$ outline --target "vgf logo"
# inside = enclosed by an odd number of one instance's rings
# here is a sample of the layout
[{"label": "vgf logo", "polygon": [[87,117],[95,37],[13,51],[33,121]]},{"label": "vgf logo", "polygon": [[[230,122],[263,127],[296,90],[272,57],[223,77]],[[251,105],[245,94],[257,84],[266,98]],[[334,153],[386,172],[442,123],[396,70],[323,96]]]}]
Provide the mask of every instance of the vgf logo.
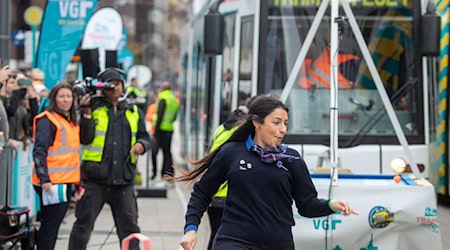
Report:
[{"label": "vgf logo", "polygon": [[63,1],[59,1],[59,6],[60,16],[63,18],[69,17],[75,19],[82,18],[86,18],[87,16],[87,10],[91,8],[93,8],[94,4],[93,1],[79,0],[61,0]]},{"label": "vgf logo", "polygon": [[336,219],[329,219],[331,220],[323,219],[313,219],[313,221],[314,229],[317,230],[321,229],[324,230],[329,230],[331,224],[331,230],[336,230],[336,225],[342,223],[342,220]]}]

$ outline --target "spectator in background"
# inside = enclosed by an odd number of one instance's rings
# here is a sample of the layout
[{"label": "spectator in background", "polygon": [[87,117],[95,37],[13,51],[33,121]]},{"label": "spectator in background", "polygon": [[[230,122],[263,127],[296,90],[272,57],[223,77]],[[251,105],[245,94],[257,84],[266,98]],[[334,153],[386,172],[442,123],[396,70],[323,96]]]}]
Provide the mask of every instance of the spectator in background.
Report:
[{"label": "spectator in background", "polygon": [[131,80],[130,86],[127,88],[126,93],[127,98],[129,99],[131,103],[135,104],[143,111],[145,111],[147,107],[147,93],[139,88],[138,79],[134,76]]},{"label": "spectator in background", "polygon": [[[6,110],[3,104],[3,98],[0,98],[0,130],[3,134],[3,138],[0,138],[1,141],[2,139],[5,143],[8,139],[9,135],[9,124],[7,115]],[[0,96],[3,96],[5,91],[5,83],[9,77],[10,73],[9,66],[6,65],[1,68],[0,69]],[[1,153],[3,149],[3,145],[0,145],[0,153]]]},{"label": "spectator in background", "polygon": [[73,86],[74,85],[76,84],[77,80],[77,76],[76,71],[71,70],[66,73],[66,81]]},{"label": "spectator in background", "polygon": [[45,76],[42,70],[41,70],[37,68],[34,68],[30,70],[29,75],[30,80],[31,78],[32,84],[33,86],[38,85],[44,85]]},{"label": "spectator in background", "polygon": [[10,131],[10,138],[24,142],[23,143],[24,147],[23,149],[26,150],[27,146],[32,142],[30,140],[32,132],[32,122],[34,117],[37,113],[38,107],[38,96],[33,86],[31,86],[31,81],[28,79],[22,79],[18,80],[18,89],[14,90],[19,93],[19,97],[15,114],[11,117],[9,117]]},{"label": "spectator in background", "polygon": [[161,173],[162,178],[166,175],[170,177],[174,176],[173,162],[172,158],[171,147],[172,136],[174,129],[174,122],[176,119],[179,107],[179,103],[171,89],[170,83],[166,81],[162,83],[160,87],[160,91],[158,95],[158,100],[156,108],[157,113],[153,121],[153,124],[155,128],[154,136],[152,137],[153,141],[156,145],[156,150],[161,148],[163,152],[163,167]]},{"label": "spectator in background", "polygon": [[[38,105],[39,103],[38,111],[36,112],[40,113],[44,111],[49,105],[48,94],[49,93],[47,88],[43,85],[36,85],[34,87],[37,93],[39,98],[39,99]],[[72,83],[71,85],[73,86]]]},{"label": "spectator in background", "polygon": [[11,73],[8,65],[6,65],[1,68],[0,69],[0,83],[4,83],[8,78],[10,74]]},{"label": "spectator in background", "polygon": [[9,138],[10,130],[9,121],[9,117],[14,115],[17,103],[11,104],[11,99],[12,92],[15,88],[16,84],[16,80],[17,74],[10,71],[8,65],[0,69],[0,78],[4,80],[6,76],[6,80],[0,81],[0,103],[1,101],[0,108],[0,131],[3,131],[4,135],[4,140],[6,141],[16,150],[18,149],[19,143],[18,141],[13,139]]},{"label": "spectator in background", "polygon": [[[154,101],[156,102],[151,103],[148,107],[145,116],[146,121],[150,124],[149,127],[149,134],[153,137],[154,131],[155,133],[155,128],[153,125],[153,121],[156,115],[156,104],[157,100]],[[158,148],[156,144],[152,144],[151,150],[152,162],[152,174],[151,178],[153,181],[156,177],[157,173],[157,158]]]}]

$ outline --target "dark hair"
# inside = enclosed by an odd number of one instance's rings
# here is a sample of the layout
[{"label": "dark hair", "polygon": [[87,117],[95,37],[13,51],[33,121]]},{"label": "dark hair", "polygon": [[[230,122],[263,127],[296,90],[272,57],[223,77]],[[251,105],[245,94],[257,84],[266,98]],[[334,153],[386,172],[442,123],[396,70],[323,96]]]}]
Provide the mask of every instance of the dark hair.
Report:
[{"label": "dark hair", "polygon": [[[240,125],[230,138],[226,141],[240,141],[245,142],[250,134],[253,138],[255,134],[255,129],[253,121],[260,123],[264,123],[264,119],[276,109],[281,108],[288,112],[290,111],[287,106],[282,102],[274,96],[264,95],[259,95],[252,99],[249,109],[249,113],[245,116],[245,120],[242,125]],[[206,171],[214,157],[220,149],[226,142],[210,153],[198,160],[190,160],[190,163],[195,166],[198,166],[194,170],[190,171],[179,177],[172,179],[175,181],[190,181],[195,179]]]},{"label": "dark hair", "polygon": [[51,90],[49,94],[48,98],[50,102],[49,107],[46,109],[51,112],[58,111],[60,111],[59,110],[56,105],[56,96],[60,89],[67,89],[71,90],[73,99],[71,107],[69,111],[69,121],[75,124],[78,124],[77,113],[76,114],[77,104],[77,99],[73,88],[71,84],[65,81],[63,81],[54,86]]},{"label": "dark hair", "polygon": [[237,108],[229,115],[223,124],[223,125],[226,131],[238,125],[240,121],[241,121],[246,117],[247,113],[248,112],[243,111],[243,109],[239,108]]}]

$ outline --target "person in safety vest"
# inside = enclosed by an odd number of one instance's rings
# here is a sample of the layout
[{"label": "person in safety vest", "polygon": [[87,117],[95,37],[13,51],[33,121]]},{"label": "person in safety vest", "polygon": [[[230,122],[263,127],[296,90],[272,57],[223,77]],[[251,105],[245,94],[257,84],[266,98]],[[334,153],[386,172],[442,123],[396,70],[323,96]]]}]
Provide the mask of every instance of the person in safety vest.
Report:
[{"label": "person in safety vest", "polygon": [[[79,152],[80,144],[79,129],[76,111],[76,99],[72,86],[67,83],[60,83],[53,87],[49,95],[50,104],[47,110],[35,116],[33,122],[33,132],[35,145],[33,151],[33,169],[32,180],[33,186],[40,198],[40,204],[41,208],[40,215],[40,227],[37,236],[37,249],[42,250],[53,250],[55,246],[59,229],[69,206],[68,200],[72,197],[72,185],[78,185],[80,181],[80,156]],[[75,198],[79,199],[83,193],[83,189],[79,188],[75,194]]]},{"label": "person in safety vest", "polygon": [[[212,145],[209,152],[211,152],[217,149],[217,148],[228,140],[241,123],[243,123],[243,119],[248,112],[248,108],[245,106],[239,106],[238,109],[234,110],[229,116],[226,121],[217,128],[214,133],[213,138]],[[225,205],[226,195],[227,197],[228,185],[225,181],[219,188],[215,195],[213,196],[212,201],[207,211],[211,228],[211,232],[209,241],[208,246],[208,250],[212,250],[212,245],[217,231],[221,223],[222,219],[223,212]]]},{"label": "person in safety vest", "polygon": [[[83,96],[80,101],[82,116],[80,122],[80,140],[84,146],[82,152],[81,176],[85,191],[85,195],[77,202],[75,213],[76,219],[71,232],[69,243],[69,250],[82,250],[86,249],[96,219],[105,203],[109,204],[113,213],[115,225],[120,242],[129,235],[135,233],[141,233],[138,224],[138,210],[134,187],[134,182],[136,171],[137,156],[143,154],[150,148],[151,142],[145,126],[144,114],[136,105],[127,103],[122,97],[124,90],[125,73],[119,69],[113,68],[107,68],[98,75],[98,80],[107,85],[113,84],[113,89],[108,88],[101,91],[105,97],[95,101],[95,106],[89,106],[90,100],[89,95]],[[139,249],[138,242],[131,241],[130,249]]]},{"label": "person in safety vest", "polygon": [[[149,131],[151,135],[153,135],[155,131],[155,127],[153,125],[153,121],[156,116],[156,106],[158,101],[156,100],[148,106],[147,109],[145,116],[146,121],[150,124],[150,126]],[[156,177],[157,173],[157,157],[152,157],[152,174],[151,178],[153,181]],[[157,155],[158,149],[155,144],[152,144],[152,156]]]},{"label": "person in safety vest", "polygon": [[146,110],[147,102],[147,93],[139,88],[138,83],[138,79],[134,77],[131,79],[131,83],[130,85],[126,90],[126,95],[127,97],[131,102],[136,104],[140,108],[144,111]]},{"label": "person in safety vest", "polygon": [[155,130],[153,138],[154,142],[156,145],[152,151],[152,156],[154,159],[157,155],[158,149],[161,148],[163,152],[163,166],[161,172],[161,176],[162,178],[166,175],[174,177],[174,170],[172,165],[171,142],[172,138],[172,134],[174,130],[174,122],[176,118],[179,107],[179,103],[171,89],[170,83],[166,81],[162,83],[160,87],[160,91],[158,95],[158,100],[156,108],[157,112],[153,120],[153,125]]},{"label": "person in safety vest", "polygon": [[[316,59],[305,58],[301,71],[299,83],[300,87],[307,89],[311,88],[311,86],[319,87],[330,88],[330,72],[331,68],[330,55],[330,49],[326,46]],[[338,54],[338,65],[345,63],[352,60],[359,60],[359,57],[354,55],[348,54]],[[338,75],[337,77],[338,83],[341,88],[350,88],[350,82],[338,69]]]}]

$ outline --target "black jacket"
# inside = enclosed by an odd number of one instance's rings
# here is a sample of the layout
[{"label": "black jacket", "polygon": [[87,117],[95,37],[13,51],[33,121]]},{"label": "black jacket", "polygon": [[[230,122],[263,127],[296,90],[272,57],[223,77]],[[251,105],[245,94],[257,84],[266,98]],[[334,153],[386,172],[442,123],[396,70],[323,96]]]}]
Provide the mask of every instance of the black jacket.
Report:
[{"label": "black jacket", "polygon": [[[100,163],[89,161],[83,161],[81,165],[81,173],[82,181],[88,180],[109,185],[126,185],[134,183],[134,177],[136,173],[136,165],[131,163],[130,157],[131,141],[131,130],[125,115],[125,110],[129,109],[133,110],[133,106],[129,105],[124,102],[119,104],[115,113],[114,108],[109,102],[104,101],[101,105],[108,107],[109,122],[106,137],[102,160]],[[80,136],[81,144],[90,144],[94,138],[95,132],[95,119],[88,119],[81,116],[80,125]],[[139,123],[136,143],[142,143],[145,152],[150,148],[151,142],[145,126],[144,114],[138,108],[139,114]]]}]

